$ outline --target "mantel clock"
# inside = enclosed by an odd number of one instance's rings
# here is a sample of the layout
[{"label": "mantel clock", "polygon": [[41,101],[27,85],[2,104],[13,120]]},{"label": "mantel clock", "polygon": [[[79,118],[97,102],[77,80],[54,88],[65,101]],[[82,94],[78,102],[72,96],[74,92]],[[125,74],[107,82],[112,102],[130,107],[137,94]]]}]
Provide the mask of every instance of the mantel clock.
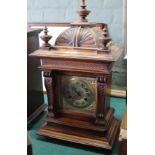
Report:
[{"label": "mantel clock", "polygon": [[43,61],[39,68],[43,71],[45,86],[47,91],[48,101],[48,113],[44,125],[38,130],[38,134],[41,135],[53,138],[91,146],[108,149],[111,150],[119,128],[119,122],[113,115],[115,110],[111,108],[109,104],[110,100],[111,72],[113,64],[117,60],[121,53],[120,49],[114,45],[110,44],[111,40],[108,36],[107,28],[105,24],[99,27],[95,22],[88,22],[86,18],[90,11],[86,9],[85,1],[83,0],[80,11],[78,13],[82,20],[72,23],[71,22],[71,27],[60,34],[57,38],[53,46],[47,42],[52,38],[48,34],[47,26],[44,30],[45,35],[40,38],[45,42],[40,49],[30,54],[31,57],[36,57]]}]

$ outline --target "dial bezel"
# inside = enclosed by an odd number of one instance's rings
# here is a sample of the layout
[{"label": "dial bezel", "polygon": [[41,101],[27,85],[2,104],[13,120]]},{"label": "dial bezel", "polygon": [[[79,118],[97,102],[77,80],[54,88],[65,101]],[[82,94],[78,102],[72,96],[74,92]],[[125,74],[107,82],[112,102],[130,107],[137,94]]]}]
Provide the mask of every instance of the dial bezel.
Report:
[{"label": "dial bezel", "polygon": [[[59,101],[59,107],[61,107],[61,110],[65,111],[68,110],[79,112],[94,113],[95,113],[96,107],[96,78],[89,77],[73,76],[63,75],[59,75],[57,78],[58,89]],[[74,83],[78,82],[85,85],[84,89],[86,86],[88,90],[90,95],[87,102],[82,106],[82,105],[77,106],[75,102],[83,102],[84,96],[83,99],[79,97],[79,100],[74,101],[74,103],[73,104],[65,99],[64,90],[65,92],[66,87],[70,84],[76,84]],[[73,97],[75,95],[77,97],[74,98],[78,97],[76,95],[78,94],[74,94],[77,92],[73,92],[73,93]],[[81,95],[85,95],[87,94],[83,94]],[[82,87],[81,90],[83,89]]]}]

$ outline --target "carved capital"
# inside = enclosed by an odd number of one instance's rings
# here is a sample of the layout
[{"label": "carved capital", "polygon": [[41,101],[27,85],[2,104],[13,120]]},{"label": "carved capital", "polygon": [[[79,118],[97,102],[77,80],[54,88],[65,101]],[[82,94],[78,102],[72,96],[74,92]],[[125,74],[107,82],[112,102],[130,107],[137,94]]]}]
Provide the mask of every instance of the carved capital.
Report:
[{"label": "carved capital", "polygon": [[100,113],[100,114],[97,115],[97,118],[102,119],[104,118],[104,115]]},{"label": "carved capital", "polygon": [[50,71],[45,71],[47,72],[43,72],[43,76],[46,77],[51,77],[52,75]]},{"label": "carved capital", "polygon": [[106,83],[107,81],[106,77],[98,77],[97,80],[97,82],[102,83]]}]

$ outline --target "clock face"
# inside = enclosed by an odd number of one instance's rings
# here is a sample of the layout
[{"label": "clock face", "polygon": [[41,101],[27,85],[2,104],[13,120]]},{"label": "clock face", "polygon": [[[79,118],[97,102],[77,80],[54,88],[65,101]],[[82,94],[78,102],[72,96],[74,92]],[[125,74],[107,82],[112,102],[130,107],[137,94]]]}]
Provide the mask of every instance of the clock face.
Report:
[{"label": "clock face", "polygon": [[60,81],[59,81],[61,84],[60,88],[61,90],[61,101],[63,105],[63,108],[68,109],[77,110],[88,111],[94,111],[95,109],[95,100],[96,96],[95,91],[95,87],[96,83],[94,78],[74,77],[76,76],[62,76]]},{"label": "clock face", "polygon": [[63,95],[65,101],[72,106],[78,108],[83,108],[87,107],[91,104],[92,100],[92,97],[93,93],[91,89],[90,88],[90,87],[86,81],[78,79],[72,78],[74,79],[71,79],[69,83],[64,84]]}]

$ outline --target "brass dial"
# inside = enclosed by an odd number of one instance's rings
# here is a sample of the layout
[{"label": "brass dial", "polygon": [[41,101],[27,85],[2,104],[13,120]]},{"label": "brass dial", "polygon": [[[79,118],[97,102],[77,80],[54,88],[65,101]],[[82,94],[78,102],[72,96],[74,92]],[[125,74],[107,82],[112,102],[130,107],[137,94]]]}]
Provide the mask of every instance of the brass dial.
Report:
[{"label": "brass dial", "polygon": [[81,109],[82,107],[82,109],[88,107],[93,103],[94,99],[94,94],[95,96],[94,92],[95,93],[92,85],[92,81],[88,80],[86,80],[79,78],[74,78],[76,77],[72,78],[71,78],[63,80],[63,97],[65,101],[65,103],[66,103],[73,107]]}]

